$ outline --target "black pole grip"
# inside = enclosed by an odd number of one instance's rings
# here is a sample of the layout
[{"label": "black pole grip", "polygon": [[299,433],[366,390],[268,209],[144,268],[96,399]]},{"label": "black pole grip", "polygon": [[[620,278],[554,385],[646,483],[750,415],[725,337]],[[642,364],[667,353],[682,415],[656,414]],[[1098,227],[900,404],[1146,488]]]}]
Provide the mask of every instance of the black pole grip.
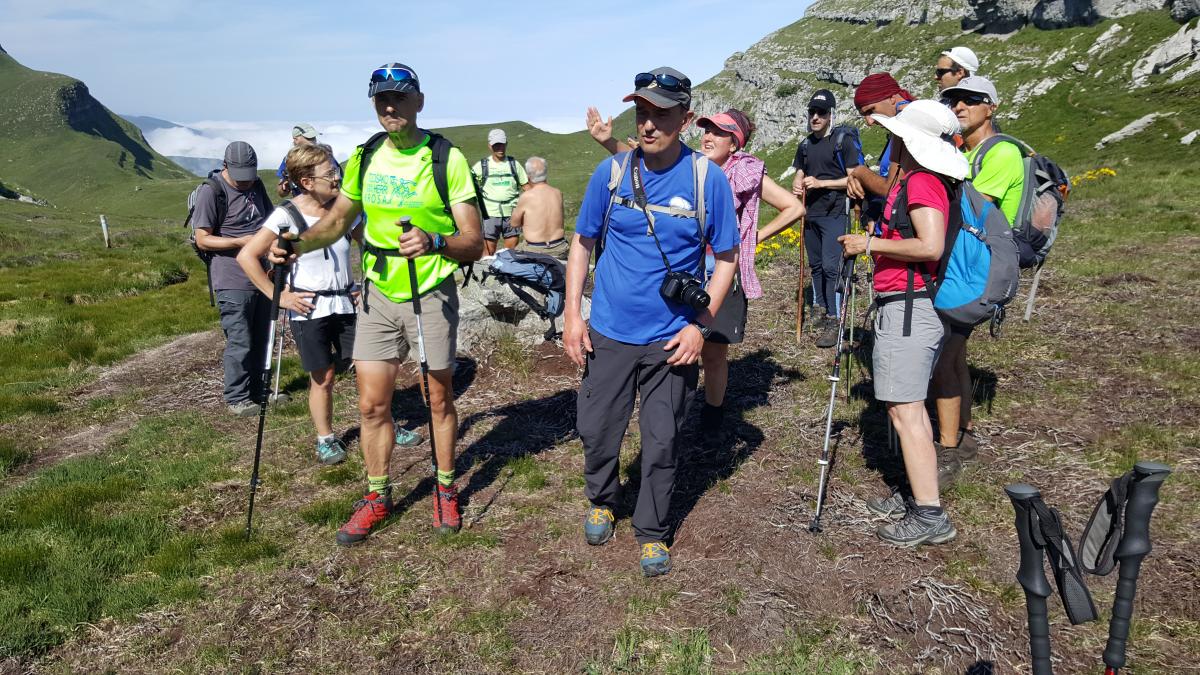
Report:
[{"label": "black pole grip", "polygon": [[[408,267],[410,287],[410,291],[413,303],[413,309],[415,314],[420,314],[419,286],[416,268],[415,260],[409,258],[407,267]],[[405,216],[400,218],[400,224],[402,233],[406,233],[412,230],[411,217]]]},{"label": "black pole grip", "polygon": [[1149,526],[1152,513],[1158,501],[1159,489],[1172,470],[1167,465],[1154,462],[1138,462],[1134,468],[1134,476],[1129,485],[1124,517],[1124,532],[1115,556],[1120,564],[1108,640],[1103,655],[1104,662],[1111,670],[1124,667],[1126,659],[1126,648],[1136,591],[1136,584],[1142,562],[1152,548],[1149,533]]},{"label": "black pole grip", "polygon": [[1020,562],[1016,578],[1024,589],[1026,600],[1032,668],[1034,675],[1052,675],[1047,599],[1053,592],[1044,571],[1045,550],[1037,545],[1032,536],[1032,500],[1040,498],[1040,491],[1027,484],[1014,484],[1006,486],[1005,490],[1013,504],[1016,516],[1015,522],[1020,548]]}]

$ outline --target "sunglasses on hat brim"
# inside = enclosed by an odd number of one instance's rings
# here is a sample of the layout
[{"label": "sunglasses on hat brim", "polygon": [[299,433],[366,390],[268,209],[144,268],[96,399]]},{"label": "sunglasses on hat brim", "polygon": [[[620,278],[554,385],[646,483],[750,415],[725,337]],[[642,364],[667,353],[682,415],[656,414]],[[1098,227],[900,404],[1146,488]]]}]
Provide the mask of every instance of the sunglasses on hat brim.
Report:
[{"label": "sunglasses on hat brim", "polygon": [[635,75],[634,84],[636,89],[646,88],[655,83],[658,87],[674,93],[690,93],[690,81],[685,78],[681,79],[669,74],[640,73]]}]

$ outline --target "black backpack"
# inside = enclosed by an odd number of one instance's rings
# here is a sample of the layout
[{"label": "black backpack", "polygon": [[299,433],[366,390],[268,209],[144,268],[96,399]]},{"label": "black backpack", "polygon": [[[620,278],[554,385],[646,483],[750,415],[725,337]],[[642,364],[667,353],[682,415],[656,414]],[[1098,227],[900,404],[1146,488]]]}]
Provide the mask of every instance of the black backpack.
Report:
[{"label": "black backpack", "polygon": [[[489,163],[490,155],[480,159],[481,171],[481,175],[477,181],[481,189],[486,184],[489,174]],[[516,160],[510,155],[505,157],[509,165],[511,174],[515,183],[519,179],[519,175]]]},{"label": "black backpack", "polygon": [[[195,210],[200,189],[207,184],[213,192],[215,197],[215,226],[212,233],[216,236],[228,212],[228,204],[224,188],[219,181],[223,180],[219,176],[223,169],[214,169],[189,195],[187,201],[187,213],[183,226],[191,228],[189,243],[193,251],[205,266],[207,282],[210,299],[210,306],[215,306],[215,293],[212,287],[211,270],[212,253],[199,248],[196,242],[194,228],[191,221]],[[269,213],[272,202],[261,179],[256,176],[253,189],[261,198]]]},{"label": "black backpack", "polygon": [[[431,131],[423,130],[430,137],[429,144],[432,154],[432,170],[436,191],[443,204],[444,213],[451,216],[453,222],[452,210],[449,201],[449,192],[447,168],[449,153],[454,144],[443,136]],[[363,189],[367,169],[373,155],[388,137],[388,133],[382,131],[375,134],[359,147],[361,151],[358,174],[359,190]],[[363,249],[376,257],[377,272],[382,273],[382,267],[386,265],[385,258],[399,255],[399,249],[384,249],[368,244],[364,236]],[[468,171],[471,177],[476,197],[476,204],[483,220],[487,218],[480,186],[473,173]],[[464,288],[471,277],[473,263],[460,263],[460,268],[464,268]],[[362,297],[366,297],[365,287]]]},{"label": "black backpack", "polygon": [[[835,156],[844,174],[847,169],[843,155],[846,138],[850,139],[857,157],[858,164],[863,165],[865,159],[863,155],[858,131],[854,126],[842,125],[833,128]],[[805,170],[807,162],[808,145],[810,145],[809,136],[806,134],[798,146],[792,166],[797,169]]]}]

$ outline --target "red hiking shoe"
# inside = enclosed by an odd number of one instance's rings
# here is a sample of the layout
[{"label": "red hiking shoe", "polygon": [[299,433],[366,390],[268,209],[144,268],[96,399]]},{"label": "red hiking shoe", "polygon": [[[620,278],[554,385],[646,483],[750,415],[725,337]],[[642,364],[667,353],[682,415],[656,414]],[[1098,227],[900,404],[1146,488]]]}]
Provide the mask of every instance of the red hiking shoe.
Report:
[{"label": "red hiking shoe", "polygon": [[461,515],[458,502],[459,497],[456,489],[452,484],[449,488],[438,485],[435,488],[433,498],[434,502],[433,521],[434,528],[441,534],[447,534],[457,532],[461,527]]},{"label": "red hiking shoe", "polygon": [[337,545],[348,546],[359,543],[365,540],[372,529],[384,521],[390,515],[392,508],[390,490],[382,494],[371,492],[355,503],[353,516],[338,530],[336,537]]}]

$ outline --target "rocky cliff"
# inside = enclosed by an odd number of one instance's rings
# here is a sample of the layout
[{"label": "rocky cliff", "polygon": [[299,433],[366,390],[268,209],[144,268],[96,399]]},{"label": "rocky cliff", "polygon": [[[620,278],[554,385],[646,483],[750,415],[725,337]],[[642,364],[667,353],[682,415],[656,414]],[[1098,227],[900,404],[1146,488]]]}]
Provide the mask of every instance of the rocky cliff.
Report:
[{"label": "rocky cliff", "polygon": [[[1087,111],[1086,117],[1098,116],[1096,134],[1085,139],[1086,147],[1146,113],[1130,114],[1119,107],[1145,103],[1138,95],[1126,100],[1132,89],[1163,83],[1194,82],[1200,30],[1175,22],[1161,0],[1092,0],[900,0],[886,5],[858,0],[822,0],[812,5],[803,19],[768,36],[750,48],[727,59],[724,71],[697,88],[696,107],[704,115],[736,105],[750,112],[759,128],[751,148],[773,159],[773,167],[790,158],[789,149],[806,130],[803,111],[813,90],[824,87],[833,91],[838,100],[836,115],[843,122],[862,123],[851,101],[854,87],[870,72],[890,72],[917,97],[934,96],[933,67],[940,52],[956,45],[970,46],[981,58],[980,73],[993,79],[1001,94],[1000,120],[1042,142],[1064,135],[1036,125],[1043,107],[1097,96],[1096,109]],[[1024,131],[1027,122],[1037,127]]]}]

